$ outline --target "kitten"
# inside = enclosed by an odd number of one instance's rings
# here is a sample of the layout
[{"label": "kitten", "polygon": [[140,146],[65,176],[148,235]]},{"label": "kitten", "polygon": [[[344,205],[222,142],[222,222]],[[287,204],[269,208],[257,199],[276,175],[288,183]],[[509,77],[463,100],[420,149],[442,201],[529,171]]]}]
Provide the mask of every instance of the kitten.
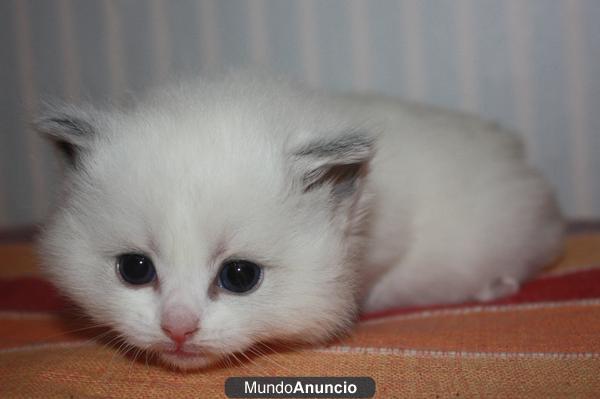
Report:
[{"label": "kitten", "polygon": [[158,353],[163,360],[179,368],[198,368],[264,340],[291,340],[309,343],[325,341],[350,327],[358,311],[376,311],[391,307],[493,299],[515,292],[521,282],[553,259],[561,248],[563,224],[553,195],[543,178],[525,162],[519,140],[496,126],[465,115],[375,96],[325,94],[282,81],[234,74],[219,79],[181,83],[154,93],[132,109],[105,111],[64,106],[39,119],[36,127],[56,143],[68,164],[60,205],[43,230],[40,244],[43,263],[56,285],[86,309],[96,321],[110,325],[134,346]]}]

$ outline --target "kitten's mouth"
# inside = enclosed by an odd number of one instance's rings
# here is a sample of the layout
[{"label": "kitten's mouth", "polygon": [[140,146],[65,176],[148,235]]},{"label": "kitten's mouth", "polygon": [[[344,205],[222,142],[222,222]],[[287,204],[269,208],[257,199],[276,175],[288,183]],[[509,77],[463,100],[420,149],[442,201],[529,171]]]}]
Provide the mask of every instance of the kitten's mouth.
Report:
[{"label": "kitten's mouth", "polygon": [[177,350],[168,350],[161,352],[164,354],[177,357],[185,358],[206,357],[207,357],[205,353],[197,352],[191,352],[180,349],[175,349]]},{"label": "kitten's mouth", "polygon": [[181,348],[174,349],[164,349],[159,351],[160,357],[169,364],[180,369],[192,369],[203,368],[214,363],[218,360],[218,356],[204,351],[192,351]]}]

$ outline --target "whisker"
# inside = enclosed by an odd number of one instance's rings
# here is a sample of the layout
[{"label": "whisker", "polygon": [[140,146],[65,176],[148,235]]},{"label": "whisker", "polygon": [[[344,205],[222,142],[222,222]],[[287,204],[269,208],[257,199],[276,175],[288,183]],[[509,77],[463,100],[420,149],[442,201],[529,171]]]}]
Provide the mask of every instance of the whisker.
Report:
[{"label": "whisker", "polygon": [[[260,348],[255,346],[256,347],[253,347],[249,348],[250,351],[256,354],[266,361],[267,361],[281,369],[287,372],[291,372],[289,368],[285,366],[271,358],[270,354],[265,353],[265,352],[260,350]],[[272,354],[277,354],[277,352],[271,348],[267,348],[271,350]]]},{"label": "whisker", "polygon": [[238,365],[241,365],[241,362],[240,361],[235,354],[236,353],[231,353],[230,356],[232,356],[238,363]]},{"label": "whisker", "polygon": [[149,368],[148,359],[149,354],[150,354],[149,350],[145,350],[144,353],[145,351],[145,360],[146,372]]},{"label": "whisker", "polygon": [[134,365],[139,355],[144,352],[141,349],[137,348],[136,347],[134,354],[134,356],[131,362],[129,367],[128,376],[130,376]]},{"label": "whisker", "polygon": [[265,359],[262,355],[251,348],[249,348],[248,351],[251,355],[255,355],[256,356],[258,360],[254,359],[250,356],[243,352],[242,353],[254,366],[259,368],[259,372],[263,375],[261,376],[267,376],[269,373],[266,372],[266,368],[265,364],[260,362],[260,360],[268,360],[269,359]]},{"label": "whisker", "polygon": [[[100,382],[102,385],[106,383],[108,378],[110,377],[112,365],[114,361],[116,356],[120,355],[120,348],[124,345],[123,341],[119,346],[114,352],[104,374],[100,377]],[[111,345],[116,341],[123,339],[120,335],[116,335],[116,336],[112,338],[109,342]]]},{"label": "whisker", "polygon": [[254,366],[257,367],[263,367],[257,361],[253,359],[244,352],[238,352],[239,354],[245,358],[249,362]]}]

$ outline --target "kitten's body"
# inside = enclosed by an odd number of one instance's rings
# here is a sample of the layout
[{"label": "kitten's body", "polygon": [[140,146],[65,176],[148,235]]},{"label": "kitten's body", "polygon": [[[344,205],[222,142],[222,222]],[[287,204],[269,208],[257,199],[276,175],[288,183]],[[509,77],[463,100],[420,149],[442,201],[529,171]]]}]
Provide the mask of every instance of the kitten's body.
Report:
[{"label": "kitten's body", "polygon": [[[394,306],[491,299],[517,290],[518,284],[554,257],[561,246],[562,224],[554,199],[546,183],[524,161],[518,141],[497,127],[471,117],[379,97],[325,95],[283,83],[245,77],[174,86],[128,112],[108,113],[67,109],[41,120],[39,128],[69,147],[73,163],[68,175],[63,204],[49,223],[42,240],[43,253],[54,281],[101,322],[108,323],[135,345],[157,351],[174,348],[160,327],[166,313],[183,308],[199,317],[199,329],[183,349],[198,356],[162,355],[166,360],[180,367],[199,367],[260,340],[291,339],[316,343],[349,326],[360,303],[368,312]],[[215,286],[215,275],[222,261],[231,257],[251,259],[264,266],[264,277],[257,289],[246,295],[233,295]],[[154,261],[158,277],[156,285],[132,288],[123,284],[115,274],[115,256],[128,251],[148,254]]]},{"label": "kitten's body", "polygon": [[376,310],[391,306],[415,305],[472,300],[488,300],[514,292],[522,281],[547,264],[557,255],[562,239],[562,221],[552,193],[539,174],[525,163],[521,143],[510,133],[493,124],[487,123],[470,116],[387,99],[369,98],[359,102],[370,116],[383,125],[368,185],[375,198],[372,208],[373,218],[365,266],[380,273],[366,303],[367,309]]}]

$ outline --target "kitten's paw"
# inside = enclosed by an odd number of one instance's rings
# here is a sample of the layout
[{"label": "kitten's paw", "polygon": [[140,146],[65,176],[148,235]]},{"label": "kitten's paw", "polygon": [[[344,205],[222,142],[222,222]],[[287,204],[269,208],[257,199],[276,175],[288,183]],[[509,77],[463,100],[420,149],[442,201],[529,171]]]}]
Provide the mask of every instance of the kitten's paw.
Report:
[{"label": "kitten's paw", "polygon": [[475,299],[479,301],[489,301],[503,297],[511,295],[517,292],[519,288],[519,283],[516,279],[506,276],[502,276],[504,277],[499,277],[491,281],[485,288],[475,295]]}]

